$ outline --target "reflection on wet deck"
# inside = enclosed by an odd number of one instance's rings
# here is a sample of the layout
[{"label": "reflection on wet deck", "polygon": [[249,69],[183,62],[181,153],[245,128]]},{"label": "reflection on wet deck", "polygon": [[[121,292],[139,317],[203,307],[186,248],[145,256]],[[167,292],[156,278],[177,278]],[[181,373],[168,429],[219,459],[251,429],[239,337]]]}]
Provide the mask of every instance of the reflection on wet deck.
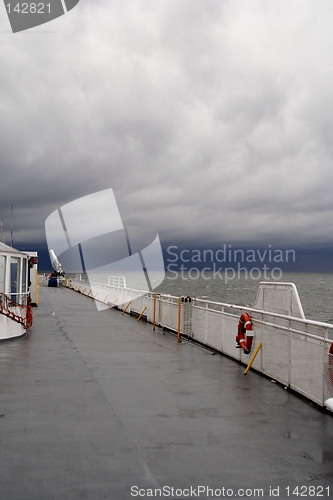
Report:
[{"label": "reflection on wet deck", "polygon": [[97,311],[92,301],[68,290],[42,288],[33,326],[25,340],[0,345],[0,370],[1,404],[0,415],[2,496],[7,500],[26,499],[131,499],[131,486],[137,485],[141,488],[161,488],[166,485],[182,489],[203,484],[213,488],[263,488],[268,499],[270,486],[317,485],[332,486],[333,417],[254,372],[244,377],[244,367],[229,359],[185,342],[179,345],[175,338],[157,329],[154,333],[150,324],[140,323],[114,310]]}]

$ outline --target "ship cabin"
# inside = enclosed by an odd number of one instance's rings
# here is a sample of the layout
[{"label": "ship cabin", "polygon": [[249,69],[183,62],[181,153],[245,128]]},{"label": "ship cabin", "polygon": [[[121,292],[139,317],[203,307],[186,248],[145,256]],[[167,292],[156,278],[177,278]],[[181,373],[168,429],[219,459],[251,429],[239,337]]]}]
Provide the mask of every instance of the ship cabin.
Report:
[{"label": "ship cabin", "polygon": [[0,341],[23,336],[31,323],[31,317],[30,304],[31,300],[29,287],[30,279],[30,272],[31,268],[36,266],[37,262],[37,256],[22,252],[0,241]]}]

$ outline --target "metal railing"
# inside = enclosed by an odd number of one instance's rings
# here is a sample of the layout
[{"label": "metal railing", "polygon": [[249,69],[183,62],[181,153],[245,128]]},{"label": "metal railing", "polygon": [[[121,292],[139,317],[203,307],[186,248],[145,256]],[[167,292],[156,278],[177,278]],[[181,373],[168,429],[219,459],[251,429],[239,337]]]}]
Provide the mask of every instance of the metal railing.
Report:
[{"label": "metal railing", "polygon": [[109,276],[108,279],[108,285],[111,287],[122,288],[126,288],[126,278],[121,276]]},{"label": "metal railing", "polygon": [[333,325],[315,321],[232,304],[222,304],[196,299],[193,306],[192,337],[197,340],[245,364],[249,361],[249,357],[240,349],[235,349],[235,333],[237,329],[240,316],[243,312],[247,312],[251,319],[255,333],[252,351],[262,342],[262,349],[253,364],[253,368],[286,386],[302,394],[318,404],[323,405],[326,399],[333,396],[333,386],[326,383],[325,370],[325,364],[329,358],[329,351],[333,337]]},{"label": "metal railing", "polygon": [[303,318],[256,308],[216,302],[196,298],[181,302],[179,297],[119,287],[109,287],[109,285],[72,280],[69,286],[81,294],[89,296],[104,307],[117,307],[127,313],[139,315],[145,313],[144,317],[147,321],[185,336],[247,365],[251,358],[241,349],[237,348],[236,337],[240,315],[245,312],[250,316],[254,331],[252,354],[261,342],[262,347],[252,366],[255,370],[292,389],[318,404],[323,406],[326,399],[333,397],[333,378],[332,373],[333,361],[329,352],[333,339],[333,325]]},{"label": "metal railing", "polygon": [[10,293],[6,294],[13,302],[14,303],[18,305],[26,306],[27,304],[29,293],[30,292],[26,292],[22,293]]}]

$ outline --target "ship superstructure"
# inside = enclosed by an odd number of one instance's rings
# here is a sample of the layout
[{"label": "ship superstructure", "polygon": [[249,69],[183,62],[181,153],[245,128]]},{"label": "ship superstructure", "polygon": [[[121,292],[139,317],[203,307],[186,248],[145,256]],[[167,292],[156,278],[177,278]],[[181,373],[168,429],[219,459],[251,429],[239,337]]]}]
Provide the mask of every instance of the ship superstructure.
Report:
[{"label": "ship superstructure", "polygon": [[[31,308],[30,285],[32,279],[35,284],[37,279],[37,257],[36,253],[30,254],[22,252],[0,241],[0,340],[6,340],[20,337],[25,335],[27,329],[31,326],[32,320]],[[35,285],[34,291],[34,304],[37,305],[37,289]],[[33,277],[30,272],[34,266],[35,268]]]}]

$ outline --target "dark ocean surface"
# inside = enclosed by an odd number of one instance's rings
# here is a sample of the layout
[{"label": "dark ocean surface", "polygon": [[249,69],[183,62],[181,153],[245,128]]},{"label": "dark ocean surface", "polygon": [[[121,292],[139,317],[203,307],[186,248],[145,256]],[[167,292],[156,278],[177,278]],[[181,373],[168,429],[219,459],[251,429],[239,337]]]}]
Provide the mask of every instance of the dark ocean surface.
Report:
[{"label": "dark ocean surface", "polygon": [[[232,279],[232,274],[229,275],[230,280],[213,273],[195,273],[191,274],[184,272],[177,275],[174,273],[167,273],[166,277],[162,283],[157,287],[156,291],[178,296],[190,296],[218,302],[223,302],[240,305],[252,306],[255,298],[256,292],[259,282],[265,281],[262,276],[256,278],[252,277],[248,274],[242,273]],[[333,323],[333,274],[315,273],[290,273],[284,272],[280,279],[275,281],[295,283],[298,291],[306,318],[319,321]]]}]

